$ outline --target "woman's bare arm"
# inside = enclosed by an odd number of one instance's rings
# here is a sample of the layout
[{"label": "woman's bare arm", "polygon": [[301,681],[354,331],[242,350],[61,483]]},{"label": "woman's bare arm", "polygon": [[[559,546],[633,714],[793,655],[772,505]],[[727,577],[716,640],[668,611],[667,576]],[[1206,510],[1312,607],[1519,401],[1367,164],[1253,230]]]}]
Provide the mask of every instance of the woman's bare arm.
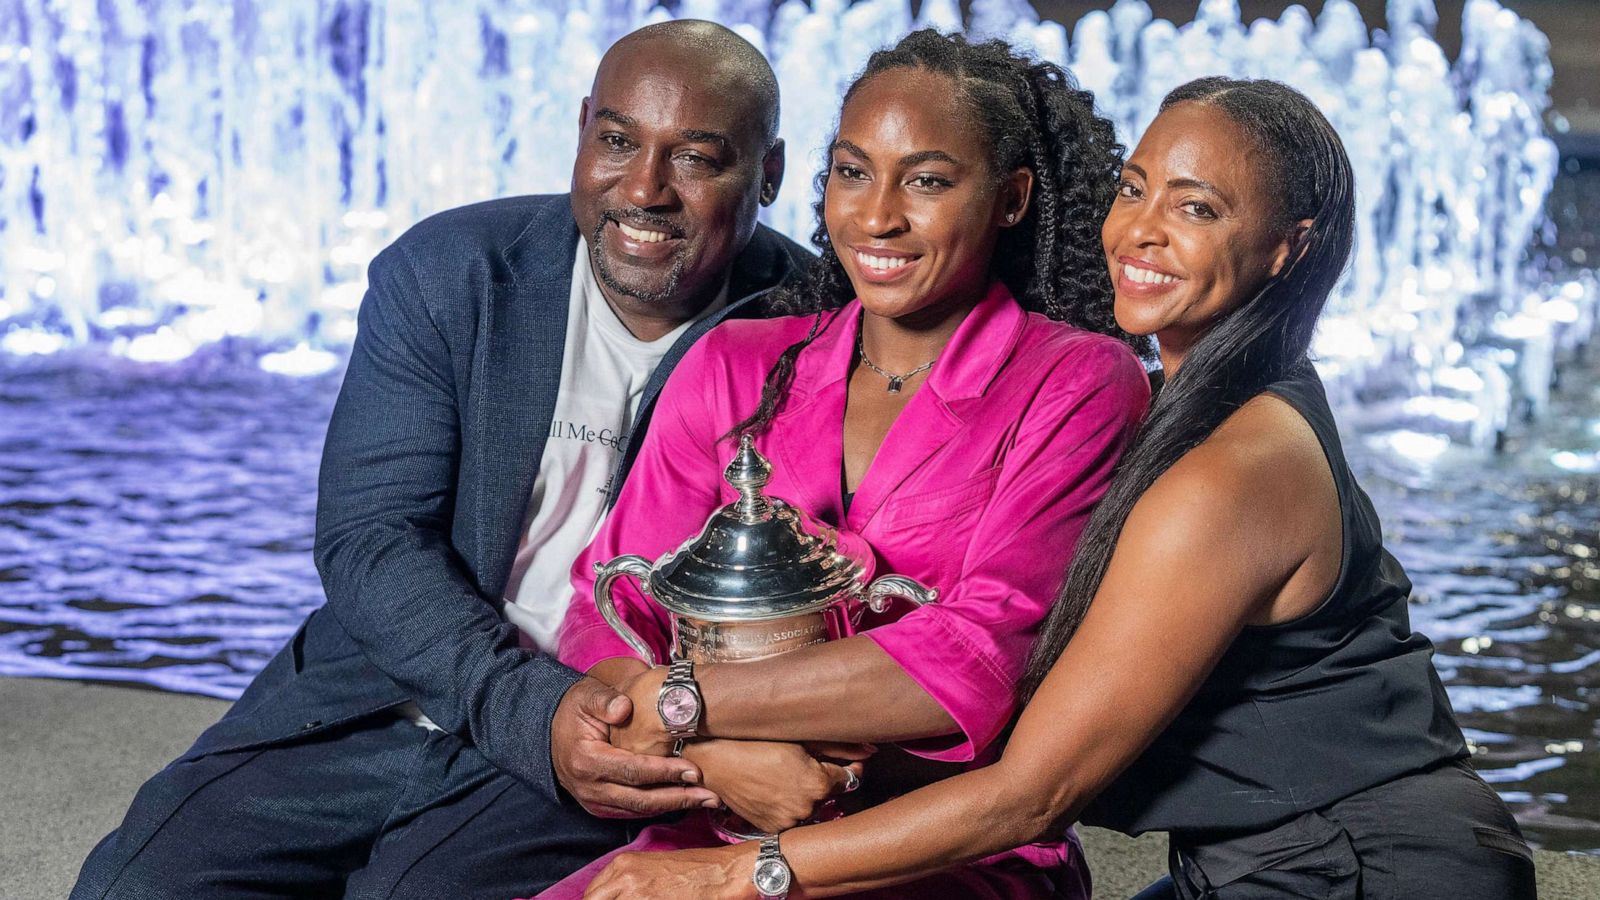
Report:
[{"label": "woman's bare arm", "polygon": [[[707,700],[701,734],[749,740],[809,740],[849,743],[892,742],[953,733],[958,727],[947,711],[905,672],[880,646],[862,635],[747,662],[696,667],[696,677]],[[648,753],[665,742],[664,729],[657,717],[637,717],[613,739],[617,745]],[[665,677],[664,667],[639,672],[618,688],[628,694],[638,710],[642,702],[652,705]]]}]

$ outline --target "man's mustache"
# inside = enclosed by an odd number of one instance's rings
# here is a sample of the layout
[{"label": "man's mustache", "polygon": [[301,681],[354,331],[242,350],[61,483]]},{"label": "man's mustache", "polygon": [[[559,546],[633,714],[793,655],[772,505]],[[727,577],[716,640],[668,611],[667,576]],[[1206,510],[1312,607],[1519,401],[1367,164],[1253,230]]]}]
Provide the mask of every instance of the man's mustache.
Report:
[{"label": "man's mustache", "polygon": [[685,234],[684,229],[670,218],[640,209],[607,209],[602,214],[602,226],[606,220],[624,223],[636,228],[645,228],[664,232],[675,238],[682,238]]}]

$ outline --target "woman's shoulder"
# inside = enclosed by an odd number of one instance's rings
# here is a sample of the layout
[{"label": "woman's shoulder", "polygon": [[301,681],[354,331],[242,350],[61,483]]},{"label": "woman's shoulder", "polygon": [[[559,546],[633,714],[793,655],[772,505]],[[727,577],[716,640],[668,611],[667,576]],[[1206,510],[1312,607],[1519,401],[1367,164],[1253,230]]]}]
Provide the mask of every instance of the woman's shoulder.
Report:
[{"label": "woman's shoulder", "polygon": [[1276,393],[1263,391],[1244,403],[1224,420],[1200,447],[1248,468],[1280,465],[1292,458],[1323,462],[1323,451],[1320,440],[1302,412],[1286,399]]},{"label": "woman's shoulder", "polygon": [[763,319],[749,318],[726,319],[714,326],[694,342],[672,369],[661,397],[659,409],[696,421],[696,426],[721,434],[756,408],[769,370],[785,348],[806,336],[814,316],[793,316]]},{"label": "woman's shoulder", "polygon": [[729,318],[712,327],[691,346],[674,368],[668,382],[706,384],[742,381],[741,374],[752,372],[759,382],[786,347],[804,338],[814,316],[786,316],[777,318]]},{"label": "woman's shoulder", "polygon": [[1181,456],[1139,496],[1118,537],[1118,553],[1141,561],[1140,577],[1151,578],[1151,567],[1206,573],[1192,584],[1192,599],[1206,597],[1228,603],[1244,624],[1260,625],[1290,621],[1313,611],[1335,587],[1341,547],[1339,501],[1314,433],[1293,408],[1275,395],[1259,395],[1239,408],[1205,440]]},{"label": "woman's shoulder", "polygon": [[1230,504],[1251,510],[1263,521],[1274,519],[1273,512],[1304,511],[1311,487],[1330,481],[1329,466],[1321,442],[1303,415],[1287,401],[1273,393],[1260,393],[1228,416],[1208,437],[1178,460],[1156,483],[1164,492],[1208,497],[1210,502]]},{"label": "woman's shoulder", "polygon": [[1163,473],[1140,501],[1147,519],[1169,539],[1191,543],[1213,558],[1229,557],[1259,576],[1263,604],[1252,612],[1251,624],[1261,625],[1295,620],[1319,608],[1337,585],[1344,537],[1341,498],[1321,440],[1301,412],[1282,397],[1265,391],[1239,406],[1214,432]]},{"label": "woman's shoulder", "polygon": [[815,313],[765,318],[728,318],[709,330],[695,345],[691,353],[703,363],[735,358],[743,364],[755,359],[775,360],[789,345],[806,338],[816,317]]},{"label": "woman's shoulder", "polygon": [[668,405],[689,403],[700,406],[724,406],[743,415],[757,402],[768,372],[786,348],[806,337],[816,317],[812,314],[771,318],[729,318],[711,328],[691,346],[671,372],[665,397]]},{"label": "woman's shoulder", "polygon": [[1027,353],[1053,360],[1057,367],[1073,368],[1085,366],[1097,366],[1103,369],[1115,370],[1120,374],[1137,370],[1140,375],[1148,380],[1142,363],[1129,345],[1117,338],[1051,319],[1039,313],[1029,312],[1019,347]]},{"label": "woman's shoulder", "polygon": [[1143,363],[1128,344],[1116,338],[1050,319],[1037,313],[1030,313],[1014,356],[1021,360],[1032,360],[1053,392],[1108,394],[1113,394],[1142,411],[1150,399],[1149,375]]}]

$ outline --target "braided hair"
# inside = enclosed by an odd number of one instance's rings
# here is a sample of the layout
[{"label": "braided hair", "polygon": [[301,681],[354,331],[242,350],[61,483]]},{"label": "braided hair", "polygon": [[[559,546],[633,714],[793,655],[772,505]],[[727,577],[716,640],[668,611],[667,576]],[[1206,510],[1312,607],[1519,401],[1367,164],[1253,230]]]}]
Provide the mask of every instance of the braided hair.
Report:
[{"label": "braided hair", "polygon": [[[1087,330],[1117,336],[1148,355],[1148,339],[1131,337],[1118,327],[1113,316],[1112,289],[1101,245],[1100,226],[1114,199],[1123,148],[1117,143],[1112,122],[1094,114],[1092,93],[1078,89],[1070,75],[1057,65],[1025,58],[1000,39],[971,44],[964,36],[926,29],[912,32],[891,48],[875,52],[844,95],[844,105],[873,77],[893,69],[920,69],[948,76],[955,84],[955,101],[990,139],[990,171],[1001,174],[1026,166],[1035,175],[1031,201],[1022,222],[999,232],[990,273],[1001,280],[1024,308]],[[820,313],[844,306],[856,295],[827,232],[823,211],[830,167],[825,165],[816,178],[818,225],[810,240],[821,253],[799,280],[776,290],[766,300],[773,311],[785,314]],[[816,323],[806,338],[786,348],[767,374],[758,408],[729,434],[760,433],[770,424],[793,378],[796,358],[818,334]]]},{"label": "braided hair", "polygon": [[1208,438],[1229,415],[1298,366],[1309,365],[1308,353],[1318,316],[1347,263],[1353,244],[1355,190],[1351,165],[1337,133],[1313,103],[1302,94],[1279,82],[1208,77],[1179,86],[1163,99],[1161,111],[1189,102],[1216,108],[1244,133],[1266,162],[1267,195],[1278,199],[1269,227],[1290,232],[1299,221],[1312,220],[1309,230],[1291,246],[1290,261],[1249,300],[1222,318],[1188,350],[1181,367],[1162,387],[1080,538],[1058,600],[1046,620],[1018,689],[1022,702],[1031,698],[1080,624],[1103,579],[1125,521],[1144,492],[1182,456]]}]

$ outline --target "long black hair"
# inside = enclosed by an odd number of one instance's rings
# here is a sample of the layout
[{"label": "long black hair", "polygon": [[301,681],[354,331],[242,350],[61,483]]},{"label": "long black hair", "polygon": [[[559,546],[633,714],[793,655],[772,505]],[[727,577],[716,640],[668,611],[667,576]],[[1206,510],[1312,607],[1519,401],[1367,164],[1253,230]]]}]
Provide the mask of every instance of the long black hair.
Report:
[{"label": "long black hair", "polygon": [[[844,95],[845,105],[868,80],[891,69],[916,68],[949,76],[956,85],[955,101],[989,135],[991,172],[1006,173],[1025,166],[1035,174],[1031,202],[1021,223],[1000,231],[990,268],[1025,308],[1089,330],[1118,336],[1141,350],[1149,345],[1122,332],[1114,321],[1111,286],[1098,231],[1111,205],[1123,154],[1110,121],[1094,114],[1092,93],[1078,89],[1071,76],[1058,66],[1019,55],[1002,40],[971,43],[959,34],[944,35],[926,28],[909,34],[892,48],[875,52]],[[818,313],[845,305],[855,294],[829,237],[823,213],[830,165],[816,177],[818,226],[810,239],[821,253],[801,279],[770,294],[766,302],[774,311],[789,314]],[[787,348],[768,372],[758,408],[729,434],[760,433],[770,424],[793,378],[795,359],[817,334],[814,326],[810,335]]]},{"label": "long black hair", "polygon": [[1348,260],[1353,243],[1354,185],[1350,163],[1340,139],[1328,121],[1304,95],[1278,82],[1209,77],[1180,86],[1163,99],[1161,111],[1183,103],[1205,104],[1222,112],[1251,139],[1267,166],[1268,196],[1279,198],[1273,226],[1291,234],[1295,224],[1309,218],[1311,226],[1292,246],[1288,262],[1255,296],[1216,323],[1185,355],[1181,368],[1166,381],[1081,537],[1060,595],[1044,626],[1018,690],[1021,701],[1030,699],[1081,622],[1105,574],[1124,523],[1141,495],[1180,458],[1207,438],[1232,412],[1306,360],[1317,318]]}]

